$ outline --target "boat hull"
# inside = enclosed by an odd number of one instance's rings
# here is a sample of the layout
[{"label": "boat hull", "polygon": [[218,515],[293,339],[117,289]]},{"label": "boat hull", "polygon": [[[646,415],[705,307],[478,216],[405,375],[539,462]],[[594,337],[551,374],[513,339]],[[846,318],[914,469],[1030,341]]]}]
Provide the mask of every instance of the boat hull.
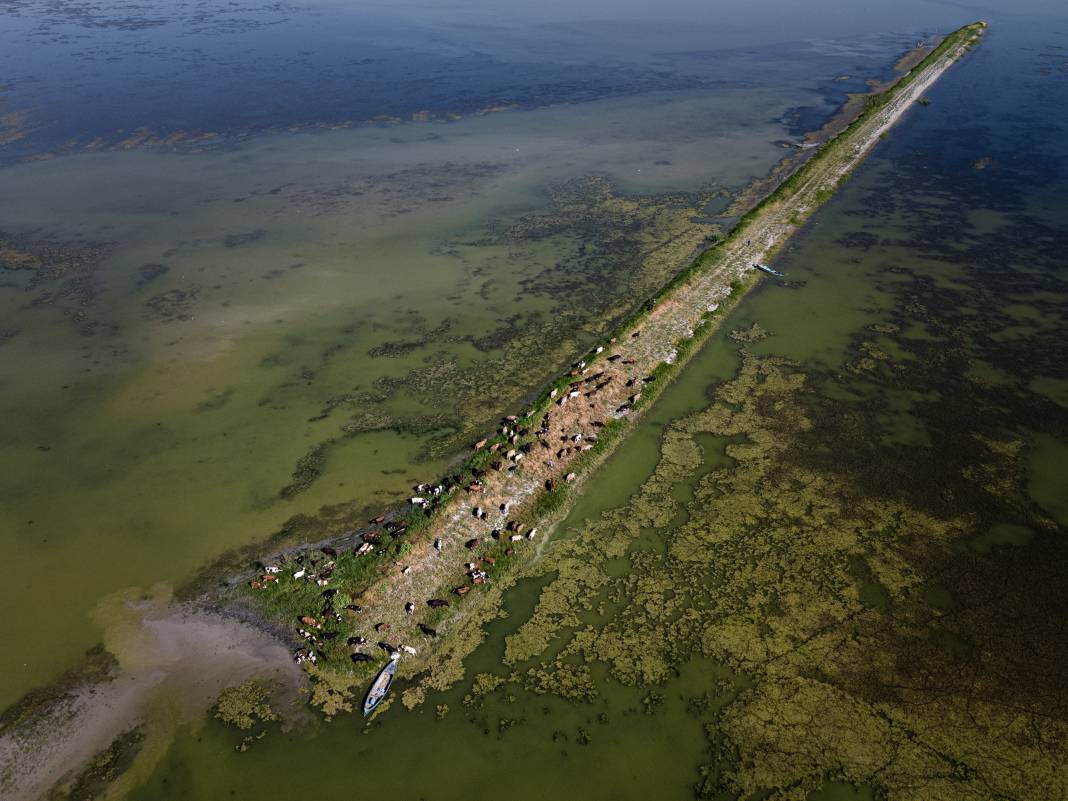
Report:
[{"label": "boat hull", "polygon": [[364,715],[369,715],[384,699],[388,693],[395,675],[397,664],[396,659],[391,659],[389,663],[381,670],[372,683],[365,698],[363,707]]}]

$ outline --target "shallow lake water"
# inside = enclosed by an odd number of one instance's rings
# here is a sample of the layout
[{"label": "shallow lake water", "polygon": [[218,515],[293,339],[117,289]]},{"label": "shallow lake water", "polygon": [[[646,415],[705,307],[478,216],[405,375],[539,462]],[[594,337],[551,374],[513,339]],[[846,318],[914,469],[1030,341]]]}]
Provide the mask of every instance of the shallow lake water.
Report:
[{"label": "shallow lake water", "polygon": [[[980,676],[977,705],[1041,716],[1064,695],[1054,676],[1066,653],[1056,602],[1065,588],[1068,408],[1059,389],[1066,376],[1065,209],[1066,119],[1040,113],[1068,102],[1064,34],[1040,35],[1033,26],[1005,24],[931,92],[932,105],[915,111],[776,262],[786,281],[762,284],[736,309],[593,480],[556,537],[556,548],[591,530],[611,538],[613,513],[633,503],[667,451],[664,435],[710,405],[747,360],[785,359],[807,390],[777,407],[788,420],[800,408],[815,428],[775,429],[787,475],[818,475],[827,496],[900,511],[917,529],[885,545],[862,537],[844,572],[824,577],[888,631],[919,608],[932,610],[918,634],[934,651],[886,638],[882,653],[909,682],[926,683],[921,670]],[[136,798],[239,797],[264,784],[285,795],[351,792],[443,800],[495,794],[534,799],[554,793],[594,798],[681,798],[760,797],[783,785],[813,788],[812,799],[913,798],[892,758],[870,783],[846,746],[852,738],[872,754],[882,747],[875,733],[862,727],[868,693],[839,674],[851,657],[832,652],[807,668],[859,710],[831,735],[818,717],[805,724],[817,751],[775,753],[777,716],[755,733],[740,725],[777,679],[727,647],[731,668],[710,658],[672,620],[631,644],[635,661],[653,648],[667,654],[668,678],[654,683],[634,682],[623,655],[589,662],[569,647],[578,637],[628,630],[641,608],[628,577],[650,582],[649,559],[669,577],[661,602],[680,596],[722,606],[715,589],[677,583],[674,558],[690,524],[708,538],[710,572],[734,565],[734,544],[715,539],[714,531],[737,524],[710,511],[730,501],[718,498],[703,506],[710,470],[732,477],[731,443],[747,444],[743,438],[700,435],[701,465],[668,489],[681,509],[667,524],[641,531],[621,557],[594,563],[621,591],[578,590],[579,624],[556,629],[547,646],[525,661],[502,664],[515,637],[560,574],[537,569],[507,594],[503,617],[467,662],[469,680],[407,713],[396,704],[368,727],[344,716],[315,730],[273,731],[244,754],[231,751],[238,737],[211,720],[181,736]],[[1064,771],[1047,774],[1025,734],[997,758],[1013,767],[1001,775],[977,745],[995,736],[975,719],[956,723],[939,743],[996,789],[1023,798],[1048,798],[1065,788]],[[966,692],[947,679],[927,698],[885,697],[886,713],[919,728],[924,704],[944,704],[949,715]],[[922,603],[903,587],[885,587],[884,558],[907,561]],[[786,593],[768,605],[769,642],[793,622]],[[587,670],[594,692],[584,700],[567,699],[566,672]],[[792,525],[779,512],[744,530],[755,553],[764,553],[761,529]],[[772,570],[752,591],[774,596],[789,589]],[[937,798],[968,797],[964,778],[938,785]],[[714,626],[723,630],[745,623],[742,611],[723,609]],[[761,785],[752,770],[756,748],[775,767]],[[727,334],[756,325],[771,335],[741,344]],[[754,496],[788,492],[773,471]],[[960,526],[960,538],[923,540],[942,525]],[[509,679],[489,692],[475,691],[487,674]],[[1013,784],[1000,784],[1016,769],[1034,771]],[[542,685],[529,669],[551,676]]]},{"label": "shallow lake water", "polygon": [[[151,9],[110,3],[75,7],[26,2],[4,7],[0,64],[10,77],[1,94],[0,246],[5,260],[0,291],[0,437],[9,466],[0,479],[0,543],[14,578],[0,589],[19,647],[0,657],[0,704],[70,667],[99,637],[90,615],[99,600],[122,588],[186,580],[219,553],[265,539],[295,515],[307,515],[315,534],[330,533],[403,496],[410,484],[433,476],[503,410],[510,409],[684,264],[705,237],[731,221],[716,217],[746,183],[767,173],[786,151],[779,145],[818,125],[868,77],[886,76],[895,57],[941,24],[941,15],[887,29],[869,23],[851,37],[758,34],[753,20],[713,35],[683,34],[691,8],[640,35],[642,15],[593,13],[594,21],[504,20],[493,32],[475,23],[467,6],[452,21],[410,22],[418,6],[387,14],[361,7],[198,10],[179,3]],[[317,69],[359,80],[338,97],[316,83]],[[40,604],[34,589],[43,571],[62,590],[62,603]],[[155,131],[152,148],[131,133],[146,126]],[[310,52],[303,37],[322,34],[324,45]],[[263,100],[266,86],[287,109]],[[664,240],[683,243],[659,257]],[[176,135],[195,128],[216,138]]]},{"label": "shallow lake water", "polygon": [[[960,564],[985,577],[1003,559],[1011,589],[1026,587],[1026,565],[1041,562],[1055,574],[1031,607],[1007,598],[1006,615],[1048,622],[1068,521],[1068,348],[1066,322],[1068,23],[1055,3],[1002,10],[916,3],[872,10],[828,1],[815,16],[794,4],[571,4],[487,10],[483,3],[234,7],[228,12],[189,4],[72,6],[17,1],[0,12],[0,439],[8,465],[0,478],[0,548],[8,575],[0,591],[13,643],[0,658],[0,707],[52,679],[101,638],[92,610],[120,589],[186,580],[224,551],[262,540],[300,513],[314,533],[350,524],[437,472],[500,412],[509,411],[684,264],[649,257],[665,237],[711,234],[732,197],[784,155],[780,140],[796,141],[922,36],[987,16],[988,40],[943,79],[778,261],[788,280],[756,289],[685,369],[591,483],[556,537],[572,544],[632,503],[664,457],[664,434],[709,406],[744,365],[731,331],[758,324],[772,335],[744,345],[751,357],[792,359],[810,389],[801,399],[827,440],[791,439],[790,464],[847,482],[858,497],[889,500],[943,519],[972,516],[951,563],[918,563],[931,609],[959,609],[976,587],[960,578]],[[622,589],[581,598],[589,607],[521,665],[502,665],[509,643],[558,574],[537,567],[511,591],[460,685],[407,713],[396,704],[367,728],[355,716],[270,733],[239,754],[240,737],[209,717],[150,743],[135,770],[138,799],[245,797],[266,787],[282,797],[388,792],[403,798],[538,797],[657,798],[728,797],[758,781],[738,769],[753,676],[695,646],[669,622],[639,646],[668,654],[664,679],[635,683],[611,660],[584,660],[567,651],[577,630],[623,630],[634,615],[625,582],[670,555],[675,536],[687,523],[718,529],[697,501],[710,474],[734,469],[741,438],[699,431],[700,464],[664,496],[679,507],[669,523],[642,528],[624,554],[596,565]],[[817,799],[876,798],[875,784],[785,762]],[[564,699],[519,673],[542,667],[559,682],[559,660],[587,673],[597,693],[589,700]],[[891,615],[901,598],[857,561],[856,593],[864,607]],[[1014,658],[1043,636],[1055,666],[1063,643],[1041,626],[993,644]],[[967,628],[931,635],[956,655],[976,646]],[[998,663],[994,691],[1041,684]],[[510,676],[516,679],[466,702],[475,674]],[[701,591],[681,584],[662,589],[665,604]]]}]

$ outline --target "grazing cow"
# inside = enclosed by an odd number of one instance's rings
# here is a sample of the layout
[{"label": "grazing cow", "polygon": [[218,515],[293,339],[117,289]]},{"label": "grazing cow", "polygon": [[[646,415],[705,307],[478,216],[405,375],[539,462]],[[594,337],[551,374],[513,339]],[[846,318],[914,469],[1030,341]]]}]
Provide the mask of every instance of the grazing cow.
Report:
[{"label": "grazing cow", "polygon": [[249,581],[249,585],[252,589],[261,590],[266,586],[259,580],[254,579]]},{"label": "grazing cow", "polygon": [[368,542],[364,542],[359,546],[355,552],[357,556],[365,555],[369,553],[374,549],[374,545]]},{"label": "grazing cow", "polygon": [[432,608],[437,608],[448,607],[449,603],[445,600],[441,599],[428,599],[427,604]]},{"label": "grazing cow", "polygon": [[483,448],[487,443],[487,439],[483,439],[478,441],[473,444],[473,449],[477,451]]},{"label": "grazing cow", "polygon": [[435,539],[434,546],[437,551],[442,552],[444,545],[443,539],[437,538],[439,539]]},{"label": "grazing cow", "polygon": [[278,574],[280,571],[280,567],[275,565],[269,565],[264,568],[264,572],[268,574]]},{"label": "grazing cow", "polygon": [[421,632],[430,637],[436,637],[438,632],[434,629],[424,624],[420,623],[418,626]]},{"label": "grazing cow", "polygon": [[361,637],[357,636],[352,636],[347,639],[347,645],[352,646],[356,646],[366,644],[367,642],[366,638]]},{"label": "grazing cow", "polygon": [[413,656],[417,655],[416,649],[410,646],[406,645],[401,645],[401,649],[406,653]]},{"label": "grazing cow", "polygon": [[641,331],[639,330],[637,331],[636,331],[631,334],[631,338],[636,338],[640,337]]},{"label": "grazing cow", "polygon": [[461,596],[466,594],[470,591],[470,587],[464,586],[454,588],[453,592],[458,595]]},{"label": "grazing cow", "polygon": [[510,505],[506,502],[504,502],[499,505],[500,512],[507,514]]},{"label": "grazing cow", "polygon": [[375,624],[374,628],[375,628],[376,632],[381,632],[389,630],[390,626],[388,622],[382,622]]},{"label": "grazing cow", "polygon": [[410,615],[414,614],[415,609],[415,605],[411,602],[407,602],[404,607],[406,615]]},{"label": "grazing cow", "polygon": [[325,640],[333,640],[338,636],[339,632],[324,632],[321,637]]},{"label": "grazing cow", "polygon": [[528,540],[531,540],[536,536],[537,532],[537,528],[535,527],[530,530],[527,535],[526,534]]},{"label": "grazing cow", "polygon": [[490,565],[495,565],[496,561],[494,557],[490,556],[483,557],[483,561]]},{"label": "grazing cow", "polygon": [[515,534],[510,536],[510,541],[515,542],[523,540],[523,536],[519,534]]},{"label": "grazing cow", "polygon": [[337,550],[329,546],[325,546],[319,549],[322,553],[332,558],[337,558]]},{"label": "grazing cow", "polygon": [[656,377],[655,375],[651,375],[642,379],[643,383],[651,383],[656,381]]},{"label": "grazing cow", "polygon": [[565,477],[565,481],[570,482],[574,481],[577,476],[575,472],[569,472]]},{"label": "grazing cow", "polygon": [[473,507],[472,514],[477,518],[481,518],[483,510],[480,506]]},{"label": "grazing cow", "polygon": [[397,648],[386,642],[380,641],[377,646],[384,650],[391,655],[397,652]]},{"label": "grazing cow", "polygon": [[618,361],[622,359],[622,355],[618,354],[615,354],[607,358],[609,362],[614,362]]},{"label": "grazing cow", "polygon": [[355,613],[362,613],[363,609],[361,606],[354,604],[347,604],[344,608]]},{"label": "grazing cow", "polygon": [[278,576],[270,574],[264,574],[260,579],[263,583],[278,582]]},{"label": "grazing cow", "polygon": [[481,541],[477,538],[472,538],[465,543],[465,547],[467,547],[470,551],[478,547]]},{"label": "grazing cow", "polygon": [[369,520],[369,524],[373,525],[377,525],[382,523],[385,519],[385,515],[379,515]]},{"label": "grazing cow", "polygon": [[546,491],[552,492],[554,488],[554,480],[550,478],[545,480],[545,487]]},{"label": "grazing cow", "polygon": [[350,655],[351,660],[355,663],[369,662],[374,660],[370,655],[358,652],[355,652]]},{"label": "grazing cow", "polygon": [[491,538],[495,540],[499,540],[501,535],[501,529],[493,529],[490,534]]},{"label": "grazing cow", "polygon": [[412,568],[409,564],[409,566],[405,566],[402,570],[402,575],[408,575],[412,572]]},{"label": "grazing cow", "polygon": [[329,599],[333,597],[338,593],[338,589],[327,589],[322,592],[321,596],[326,599]]},{"label": "grazing cow", "polygon": [[299,617],[300,622],[308,626],[315,628],[321,628],[321,624],[313,617],[305,615]]}]

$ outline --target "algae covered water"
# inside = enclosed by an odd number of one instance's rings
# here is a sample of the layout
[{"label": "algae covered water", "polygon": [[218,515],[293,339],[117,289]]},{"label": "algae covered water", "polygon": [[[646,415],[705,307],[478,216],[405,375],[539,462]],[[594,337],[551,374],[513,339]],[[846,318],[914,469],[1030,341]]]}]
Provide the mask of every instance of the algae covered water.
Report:
[{"label": "algae covered water", "polygon": [[468,679],[409,713],[395,706],[366,728],[353,718],[268,734],[245,753],[232,750],[241,737],[210,720],[181,734],[135,798],[237,798],[266,783],[283,796],[351,792],[444,800],[491,794],[533,799],[556,793],[596,798],[1057,798],[1068,792],[1065,764],[1068,644],[1060,608],[1068,575],[1068,300],[1068,201],[1068,65],[1068,21],[997,19],[983,45],[946,76],[776,262],[786,280],[765,283],[740,305],[597,476],[538,564],[506,597],[505,612],[467,662]]},{"label": "algae covered water", "polygon": [[[732,221],[725,213],[750,182],[767,174],[805,132],[822,124],[868,78],[886,78],[894,61],[920,38],[960,23],[955,12],[885,17],[767,29],[759,14],[724,8],[714,20],[698,5],[681,2],[669,9],[583,7],[485,13],[477,4],[399,4],[392,12],[362,4],[223,7],[105,2],[76,6],[28,1],[0,8],[0,433],[8,468],[0,476],[0,543],[10,575],[0,592],[16,647],[0,654],[0,706],[60,675],[101,639],[100,618],[114,592],[194,579],[218,556],[274,535],[305,542],[344,531],[442,470],[474,438],[649,295]],[[56,591],[54,603],[40,600],[42,575]]]}]

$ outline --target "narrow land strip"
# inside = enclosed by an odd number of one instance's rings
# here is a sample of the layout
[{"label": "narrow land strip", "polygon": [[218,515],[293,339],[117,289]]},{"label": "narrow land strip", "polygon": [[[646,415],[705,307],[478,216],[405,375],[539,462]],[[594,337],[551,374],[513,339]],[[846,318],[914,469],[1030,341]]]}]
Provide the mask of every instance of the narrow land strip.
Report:
[{"label": "narrow land strip", "polygon": [[[497,433],[475,445],[475,454],[457,473],[436,484],[419,486],[408,513],[373,522],[372,528],[322,549],[272,556],[241,597],[277,625],[292,627],[304,640],[298,654],[313,677],[313,701],[328,714],[351,710],[356,693],[393,648],[407,653],[398,674],[410,681],[405,704],[419,703],[426,688],[442,689],[462,675],[460,661],[481,637],[481,623],[495,615],[501,590],[541,548],[550,527],[561,518],[568,499],[695,347],[760,275],[753,267],[768,260],[834,192],[888,130],[982,34],[987,24],[980,22],[958,29],[892,87],[869,97],[867,108],[741,220],[729,236],[705,253],[621,328],[617,335],[578,362],[523,413],[504,418]],[[368,585],[366,564],[378,570]]]}]

